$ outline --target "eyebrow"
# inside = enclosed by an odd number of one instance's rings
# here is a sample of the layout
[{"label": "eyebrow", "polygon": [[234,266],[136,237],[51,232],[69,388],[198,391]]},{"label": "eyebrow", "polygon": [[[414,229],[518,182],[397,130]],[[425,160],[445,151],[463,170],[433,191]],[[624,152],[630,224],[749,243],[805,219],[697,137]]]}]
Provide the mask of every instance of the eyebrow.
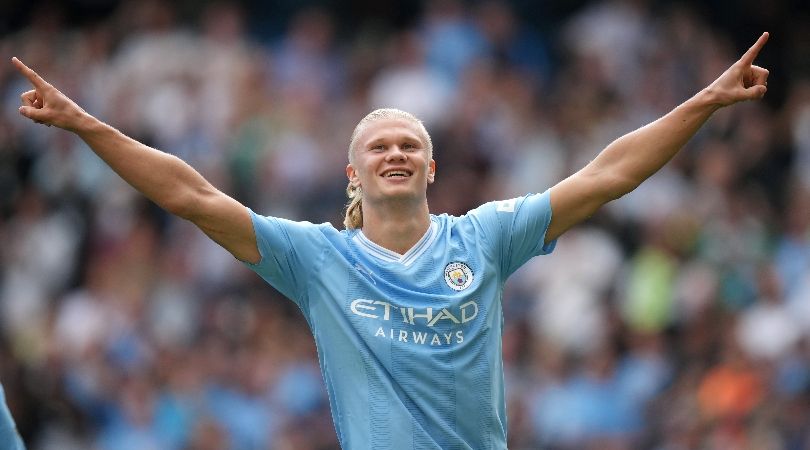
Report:
[{"label": "eyebrow", "polygon": [[[410,143],[416,143],[421,146],[425,147],[425,143],[416,135],[411,136],[406,136],[402,139],[398,138],[392,140],[401,140]],[[366,147],[372,147],[378,144],[383,143],[389,141],[389,137],[379,137],[366,143]]]}]

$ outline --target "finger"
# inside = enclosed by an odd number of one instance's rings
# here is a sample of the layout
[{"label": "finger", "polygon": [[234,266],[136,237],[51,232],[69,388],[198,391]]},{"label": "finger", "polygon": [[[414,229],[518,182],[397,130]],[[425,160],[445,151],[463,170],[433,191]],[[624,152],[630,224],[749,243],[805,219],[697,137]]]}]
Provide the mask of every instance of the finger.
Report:
[{"label": "finger", "polygon": [[31,106],[20,106],[19,111],[23,116],[40,123],[46,122],[48,113],[41,109],[36,108]]},{"label": "finger", "polygon": [[768,70],[758,66],[752,64],[752,75],[753,83],[756,84],[767,85],[767,79],[769,74]]},{"label": "finger", "polygon": [[36,91],[35,90],[31,90],[21,94],[21,101],[24,107],[25,106],[32,106],[33,104],[37,99]]},{"label": "finger", "polygon": [[32,84],[36,88],[44,88],[50,85],[34,71],[27,66],[21,61],[17,58],[13,56],[12,62],[15,66]]},{"label": "finger", "polygon": [[741,57],[740,62],[745,65],[751,65],[755,59],[759,52],[768,40],[769,36],[769,32],[764,32],[759,38],[748,50],[745,54]]},{"label": "finger", "polygon": [[764,96],[767,91],[767,87],[764,85],[756,85],[749,88],[745,89],[745,98],[749,100],[755,100],[760,99]]}]

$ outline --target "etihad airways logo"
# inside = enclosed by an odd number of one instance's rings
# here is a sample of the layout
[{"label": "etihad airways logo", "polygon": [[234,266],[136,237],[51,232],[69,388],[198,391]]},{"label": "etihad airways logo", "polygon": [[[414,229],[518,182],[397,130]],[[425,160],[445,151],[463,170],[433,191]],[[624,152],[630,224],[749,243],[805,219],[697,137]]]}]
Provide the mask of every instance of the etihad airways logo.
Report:
[{"label": "etihad airways logo", "polygon": [[464,339],[462,330],[456,330],[455,333],[445,334],[434,333],[431,340],[429,333],[413,331],[402,329],[395,329],[393,325],[400,323],[411,325],[421,324],[433,327],[441,323],[463,324],[471,321],[477,317],[479,310],[478,304],[471,300],[457,307],[445,308],[436,308],[428,307],[424,308],[402,307],[385,301],[364,299],[356,299],[350,303],[350,309],[353,314],[365,318],[391,322],[391,327],[379,326],[375,333],[375,337],[379,337],[406,342],[433,346],[448,345],[454,342],[461,343]]},{"label": "etihad airways logo", "polygon": [[385,301],[361,299],[357,299],[352,302],[350,306],[352,313],[364,317],[375,319],[381,319],[387,321],[391,320],[392,310],[397,311],[402,318],[402,322],[412,325],[416,323],[417,319],[425,322],[427,326],[434,326],[441,320],[446,320],[458,324],[469,322],[477,316],[478,312],[478,304],[474,301],[469,301],[459,306],[454,312],[447,308],[442,308],[434,313],[434,308],[430,307],[419,309],[411,307],[399,307]]}]

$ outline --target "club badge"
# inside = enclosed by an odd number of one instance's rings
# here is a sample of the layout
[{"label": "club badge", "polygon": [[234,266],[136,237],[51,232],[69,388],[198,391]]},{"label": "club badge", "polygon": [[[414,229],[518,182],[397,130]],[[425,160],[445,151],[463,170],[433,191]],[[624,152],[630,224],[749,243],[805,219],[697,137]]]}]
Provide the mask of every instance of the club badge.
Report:
[{"label": "club badge", "polygon": [[469,266],[462,262],[452,262],[447,265],[444,270],[444,277],[447,284],[450,288],[456,291],[460,291],[469,287],[473,280],[473,274]]}]

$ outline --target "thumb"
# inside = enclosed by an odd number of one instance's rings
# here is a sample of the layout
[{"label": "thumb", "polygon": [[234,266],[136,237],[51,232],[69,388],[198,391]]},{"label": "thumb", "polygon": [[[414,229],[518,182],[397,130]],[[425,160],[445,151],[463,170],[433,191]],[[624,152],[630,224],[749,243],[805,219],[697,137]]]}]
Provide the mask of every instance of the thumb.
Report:
[{"label": "thumb", "polygon": [[37,108],[30,106],[19,106],[19,111],[23,116],[35,121],[41,122],[45,122],[46,117],[47,113]]}]

